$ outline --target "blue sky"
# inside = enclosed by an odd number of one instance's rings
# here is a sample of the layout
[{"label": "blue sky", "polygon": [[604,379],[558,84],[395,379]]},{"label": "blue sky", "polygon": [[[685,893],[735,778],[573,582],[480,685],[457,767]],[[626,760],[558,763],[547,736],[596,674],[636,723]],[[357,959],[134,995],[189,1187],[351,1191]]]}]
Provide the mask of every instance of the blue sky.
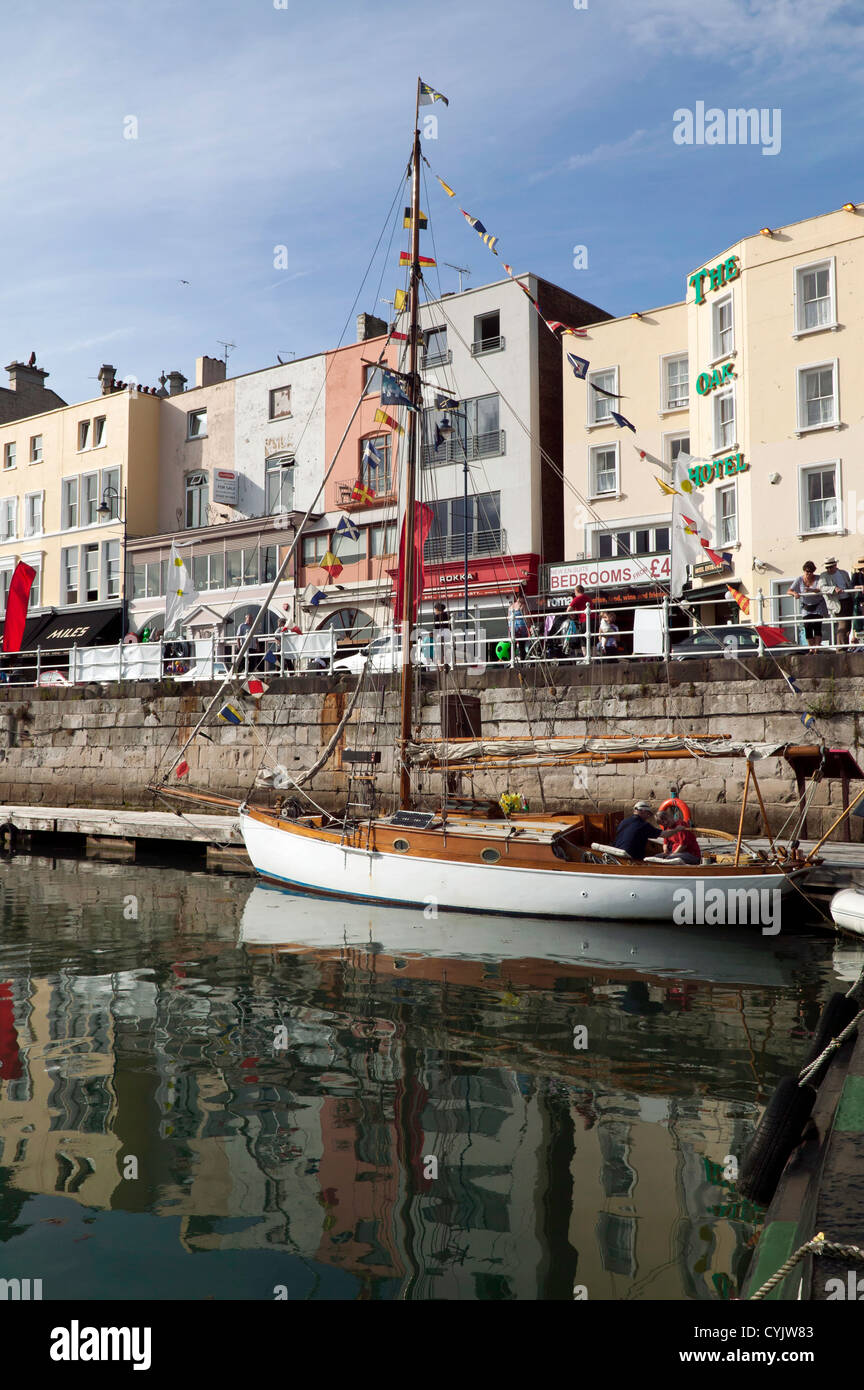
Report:
[{"label": "blue sky", "polygon": [[[103,360],[148,385],[176,366],[191,377],[197,354],[221,355],[220,339],[232,340],[231,375],[336,345],[351,314],[346,340],[354,340],[352,306],[409,155],[416,73],[450,97],[449,110],[437,103],[438,139],[423,141],[429,164],[456,188],[457,200],[499,236],[501,254],[518,271],[532,270],[618,315],[683,298],[685,274],[741,235],[864,199],[860,170],[864,11],[832,0],[590,0],[578,11],[571,0],[409,3],[402,0],[328,0],[276,9],[272,0],[150,0],[145,5],[49,0],[3,14],[5,73],[0,98],[4,216],[0,224],[0,347],[7,361],[36,352],[55,390],[71,402],[94,394]],[[782,148],[776,157],[750,146],[680,147],[673,142],[673,112],[701,101],[709,107],[781,108]],[[471,266],[473,285],[499,277],[499,266],[432,180],[427,200],[439,260]],[[387,257],[380,250],[356,309],[387,311],[374,301],[400,284],[396,242]],[[588,246],[588,269],[573,269],[573,246]],[[287,269],[273,269],[276,245],[287,246]],[[129,116],[138,121],[138,139],[123,138]],[[456,288],[456,275],[442,268],[442,288]]]}]

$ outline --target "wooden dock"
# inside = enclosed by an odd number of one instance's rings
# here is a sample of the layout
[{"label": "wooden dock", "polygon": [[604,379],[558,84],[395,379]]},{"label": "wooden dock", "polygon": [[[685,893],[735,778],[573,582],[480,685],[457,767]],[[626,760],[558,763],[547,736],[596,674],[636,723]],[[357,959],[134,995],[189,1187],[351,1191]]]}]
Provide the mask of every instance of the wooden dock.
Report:
[{"label": "wooden dock", "polygon": [[7,850],[23,852],[36,848],[43,850],[51,845],[79,850],[89,857],[132,862],[162,856],[181,859],[191,864],[240,872],[253,872],[245,849],[238,816],[182,812],[0,805],[0,827]]}]

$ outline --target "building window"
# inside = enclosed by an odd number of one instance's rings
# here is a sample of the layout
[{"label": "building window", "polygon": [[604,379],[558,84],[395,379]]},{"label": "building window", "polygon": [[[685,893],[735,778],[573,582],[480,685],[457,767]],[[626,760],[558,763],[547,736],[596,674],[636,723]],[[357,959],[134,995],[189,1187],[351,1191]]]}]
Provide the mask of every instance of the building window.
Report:
[{"label": "building window", "polygon": [[43,492],[25,494],[24,529],[24,536],[30,536],[43,534]]},{"label": "building window", "polygon": [[686,354],[662,358],[663,383],[662,402],[661,409],[665,411],[688,407],[689,401],[689,379],[688,358]]},{"label": "building window", "polygon": [[258,546],[243,549],[243,584],[247,586],[259,585],[260,579]]},{"label": "building window", "polygon": [[88,602],[99,601],[99,544],[89,544],[81,548],[82,586],[82,600]]},{"label": "building window", "polygon": [[590,449],[590,474],[592,495],[616,494],[618,490],[618,453],[617,444],[595,447]]},{"label": "building window", "polygon": [[798,431],[834,425],[839,422],[836,362],[798,369]]},{"label": "building window", "polygon": [[433,518],[424,553],[426,561],[431,563],[449,560],[463,556],[467,531],[469,557],[500,553],[502,548],[502,534],[500,520],[500,492],[468,496],[466,508],[464,496],[431,503]]},{"label": "building window", "polygon": [[733,303],[731,294],[726,296],[712,305],[712,355],[714,359],[719,359],[730,355],[734,348]]},{"label": "building window", "polygon": [[352,540],[348,535],[335,535],[333,540],[334,552],[344,566],[366,561],[367,555],[367,528],[362,528],[356,540]]},{"label": "building window", "polygon": [[98,521],[99,494],[98,487],[99,478],[97,473],[83,474],[81,480],[81,490],[80,509],[81,525],[85,527],[96,525]]},{"label": "building window", "polygon": [[61,572],[63,591],[63,603],[68,605],[78,603],[78,577],[79,555],[77,546],[61,549]]},{"label": "building window", "polygon": [[294,503],[294,455],[282,454],[269,457],[265,462],[266,485],[266,507],[268,516],[292,511]]},{"label": "building window", "polygon": [[[588,390],[588,425],[610,422],[612,410],[617,408],[618,371],[616,367],[601,371],[589,372],[587,376]],[[614,397],[602,393],[606,391],[614,393]],[[594,390],[594,385],[600,389]]]},{"label": "building window", "polygon": [[[430,409],[424,410],[422,460],[423,464],[458,462],[504,454],[504,433],[500,428],[500,400],[497,394],[463,400],[460,409],[445,411]],[[446,436],[442,435],[440,427],[445,421],[451,430]]]},{"label": "building window", "polygon": [[4,498],[0,504],[0,540],[5,541],[17,539],[17,498]]},{"label": "building window", "polygon": [[802,534],[823,531],[837,531],[841,525],[839,477],[839,464],[835,462],[802,468],[800,474],[800,510]]},{"label": "building window", "polygon": [[504,342],[500,332],[500,311],[494,311],[475,316],[474,321],[474,333],[472,345],[472,354],[478,355],[503,349]]},{"label": "building window", "polygon": [[271,419],[283,418],[291,415],[291,389],[290,385],[269,390],[269,410]]},{"label": "building window", "polygon": [[100,506],[103,498],[110,511],[105,517],[99,517],[99,521],[112,522],[120,519],[120,493],[121,471],[119,467],[112,467],[101,470]]},{"label": "building window", "polygon": [[206,409],[195,410],[187,413],[187,439],[191,440],[200,438],[206,436],[207,430],[207,413]]},{"label": "building window", "polygon": [[121,549],[119,540],[110,540],[103,543],[103,570],[105,593],[105,598],[116,598],[120,596],[121,588]]},{"label": "building window", "polygon": [[225,559],[224,552],[213,552],[209,557],[209,589],[223,589],[225,586]]},{"label": "building window", "polygon": [[732,544],[738,541],[737,512],[737,488],[734,483],[717,489],[715,498],[716,516],[716,534],[718,545],[724,545]]},{"label": "building window", "polygon": [[89,446],[90,438],[91,422],[89,420],[79,422],[78,429],[78,451],[86,450]]},{"label": "building window", "polygon": [[385,523],[371,528],[371,554],[373,558],[395,554],[397,550],[397,530],[396,523]]},{"label": "building window", "polygon": [[833,258],[823,262],[795,268],[795,332],[802,333],[831,326],[836,323],[836,312],[834,292],[834,267]]},{"label": "building window", "polygon": [[302,562],[304,566],[313,566],[320,565],[329,548],[329,532],[302,536]]},{"label": "building window", "polygon": [[16,442],[8,442],[4,445],[3,464],[3,469],[11,469],[16,467]]},{"label": "building window", "polygon": [[[391,491],[392,486],[390,434],[373,436],[359,441],[360,458],[359,465],[359,476],[363,484],[368,487],[378,496],[383,496]],[[380,461],[377,465],[367,455],[367,444],[374,450]]]},{"label": "building window", "polygon": [[69,530],[78,526],[78,489],[79,481],[76,477],[63,480],[61,492],[61,530]]},{"label": "building window", "polygon": [[153,597],[160,597],[166,595],[167,561],[154,560],[135,564],[132,569],[132,598]]},{"label": "building window", "polygon": [[364,365],[364,389],[366,395],[373,395],[380,394],[382,383],[382,369],[380,366]]},{"label": "building window", "polygon": [[448,351],[447,342],[447,329],[445,325],[427,330],[424,335],[424,366],[428,368],[446,364],[451,360],[451,355]]},{"label": "building window", "polygon": [[43,459],[43,436],[41,434],[30,437],[30,463],[40,463]]},{"label": "building window", "polygon": [[272,583],[276,576],[278,565],[278,547],[274,546],[265,546],[261,548],[261,583]]},{"label": "building window", "polygon": [[242,570],[243,566],[241,549],[227,551],[225,556],[226,572],[226,589],[231,590],[238,588],[242,582]]},{"label": "building window", "polygon": [[[31,587],[28,604],[30,611],[41,605],[41,589],[43,556],[41,552],[39,554],[21,555],[20,559],[34,570],[34,576]],[[10,580],[14,571],[10,570]]]},{"label": "building window", "polygon": [[736,431],[734,390],[731,389],[715,395],[713,403],[713,417],[714,437],[713,452],[719,452],[731,448],[735,442]]},{"label": "building window", "polygon": [[96,417],[93,422],[93,448],[100,447],[104,444],[105,435],[106,417]]},{"label": "building window", "polygon": [[604,559],[660,554],[669,551],[670,528],[666,525],[653,526],[647,525],[633,529],[610,531],[606,530],[595,532],[595,558]]},{"label": "building window", "polygon": [[689,432],[664,436],[664,461],[671,467],[675,465],[681,453],[689,456],[690,448],[690,441]]},{"label": "building window", "polygon": [[14,572],[14,566],[3,563],[0,567],[0,604],[5,612],[8,601],[9,592],[12,576]]},{"label": "building window", "polygon": [[199,472],[186,475],[185,483],[185,527],[192,528],[206,526],[209,500],[209,489],[208,474]]}]

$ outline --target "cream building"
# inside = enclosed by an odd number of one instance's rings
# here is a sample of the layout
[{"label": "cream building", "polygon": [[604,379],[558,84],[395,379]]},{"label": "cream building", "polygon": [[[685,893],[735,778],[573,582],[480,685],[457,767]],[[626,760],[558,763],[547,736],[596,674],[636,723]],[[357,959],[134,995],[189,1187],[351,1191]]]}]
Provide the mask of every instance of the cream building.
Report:
[{"label": "cream building", "polygon": [[[705,610],[706,620],[725,621],[737,612],[721,601],[728,582],[751,598],[751,616],[771,623],[794,616],[794,602],[784,595],[807,558],[821,571],[829,554],[851,573],[862,551],[862,490],[858,480],[864,413],[855,391],[864,347],[864,319],[856,305],[864,274],[864,209],[849,203],[843,209],[777,229],[766,228],[709,257],[685,278],[686,298],[678,303],[593,325],[586,339],[563,338],[565,514],[565,566],[552,568],[549,587],[566,594],[581,575],[609,597],[614,567],[588,563],[618,559],[624,583],[647,585],[649,574],[666,583],[671,504],[658,485],[681,448],[692,455],[692,477],[717,550],[731,553],[731,564],[698,566],[693,587],[719,602]],[[589,359],[587,382],[575,377],[566,353]],[[610,419],[614,409],[635,425],[635,434]],[[619,396],[618,402],[592,389],[592,383]],[[630,557],[649,557],[641,573]]]}]

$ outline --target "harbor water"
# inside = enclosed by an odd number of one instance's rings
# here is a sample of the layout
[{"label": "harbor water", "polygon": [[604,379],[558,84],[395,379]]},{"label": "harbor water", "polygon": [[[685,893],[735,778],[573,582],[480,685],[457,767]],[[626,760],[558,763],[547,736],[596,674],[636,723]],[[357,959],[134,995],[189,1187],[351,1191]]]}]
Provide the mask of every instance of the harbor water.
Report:
[{"label": "harbor water", "polygon": [[739,1289],[764,1213],[735,1196],[734,1176],[765,1100],[780,1077],[799,1067],[825,997],[860,972],[863,949],[806,926],[767,937],[755,929],[610,926],[425,914],[304,898],[237,876],[71,859],[17,857],[0,863],[0,1279],[39,1280],[42,1299],[443,1300],[725,1300]]}]

